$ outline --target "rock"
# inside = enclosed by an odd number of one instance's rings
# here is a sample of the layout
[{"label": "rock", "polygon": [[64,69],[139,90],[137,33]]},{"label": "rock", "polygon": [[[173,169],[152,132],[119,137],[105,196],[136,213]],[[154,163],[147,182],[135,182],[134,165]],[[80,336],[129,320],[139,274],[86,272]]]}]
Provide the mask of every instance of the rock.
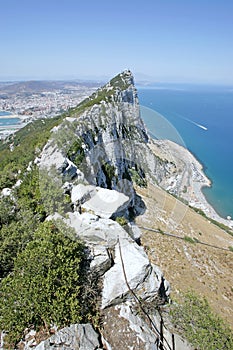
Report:
[{"label": "rock", "polygon": [[6,197],[11,196],[11,194],[12,190],[9,188],[3,188],[1,192],[2,195]]},{"label": "rock", "polygon": [[[164,284],[164,278],[159,268],[149,262],[148,258],[142,247],[138,246],[132,239],[123,239],[119,238],[119,242],[115,248],[115,258],[113,267],[105,273],[103,281],[102,304],[102,308],[119,303],[125,300],[129,300],[133,298],[129,288],[135,292],[138,297],[148,301],[152,301],[159,297],[160,290],[160,286]],[[167,284],[165,288],[167,295],[169,292]],[[126,274],[127,284],[125,279]],[[122,255],[122,261],[120,260]],[[123,270],[125,270],[125,276]]]},{"label": "rock", "polygon": [[40,159],[37,163],[42,171],[44,169],[50,170],[48,169],[54,168],[56,169],[58,173],[62,174],[71,179],[76,178],[83,181],[84,180],[84,176],[83,174],[72,161],[67,158],[59,148],[55,145],[54,145],[52,141],[49,141],[42,151]]},{"label": "rock", "polygon": [[63,186],[64,191],[70,193],[73,187],[73,184],[70,182],[66,181]]},{"label": "rock", "polygon": [[117,212],[119,212],[124,209],[126,210],[127,207],[129,203],[129,197],[115,190],[111,190],[103,188],[99,188],[97,192],[91,199],[84,203],[82,207],[88,211],[92,211],[93,212],[97,215],[103,218],[110,218],[113,214],[117,215]]},{"label": "rock", "polygon": [[67,349],[80,350],[94,350],[101,349],[100,344],[98,339],[99,337],[93,328],[91,324],[75,324],[64,328],[57,332],[48,339],[42,342],[37,346],[36,345],[35,350],[63,350]]},{"label": "rock", "polygon": [[32,161],[30,161],[26,170],[29,172],[32,170]]},{"label": "rock", "polygon": [[41,168],[45,168],[50,169],[51,167],[55,167],[58,171],[62,172],[62,171],[67,165],[66,158],[55,144],[54,146],[51,141],[47,143],[42,152],[41,155],[39,166]]},{"label": "rock", "polygon": [[90,265],[90,270],[95,273],[99,276],[101,276],[107,271],[111,268],[112,262],[112,258],[109,252],[109,250],[104,247],[100,246],[94,246],[91,248],[90,257],[92,259]]},{"label": "rock", "polygon": [[128,228],[131,236],[136,242],[139,242],[142,234],[141,231],[137,225],[133,222],[129,222],[128,224]]},{"label": "rock", "polygon": [[111,345],[111,349],[122,349],[145,350],[173,349],[180,350],[190,350],[194,349],[177,334],[174,334],[175,348],[173,347],[172,338],[172,332],[170,332],[167,323],[163,330],[163,344],[160,343],[160,337],[161,317],[157,310],[152,308],[149,313],[144,314],[137,304],[133,304],[130,302],[126,302],[121,304],[107,308],[102,312],[103,326],[101,331],[103,338],[106,343]]},{"label": "rock", "polygon": [[11,188],[15,188],[20,187],[20,186],[23,181],[21,179],[17,180],[17,181],[13,187]]},{"label": "rock", "polygon": [[84,177],[83,173],[79,170],[75,164],[67,158],[66,159],[66,166],[64,170],[63,171],[63,175],[67,176],[71,179],[76,178],[76,176],[79,180],[84,181]]},{"label": "rock", "polygon": [[88,200],[96,194],[96,188],[95,186],[79,184],[72,188],[71,195],[71,199],[72,203],[76,204],[81,204]]},{"label": "rock", "polygon": [[[110,219],[103,219],[96,216],[92,214],[88,213],[79,214],[78,212],[70,213],[67,214],[67,218],[62,217],[60,214],[56,213],[47,217],[46,220],[61,220],[74,229],[78,237],[85,242],[89,249],[89,253],[90,267],[91,271],[95,271],[101,277],[112,265],[112,257],[109,252],[110,249],[114,249],[114,247],[117,243],[119,237],[122,238],[128,238],[127,232],[116,222]],[[56,222],[59,228],[59,221]]]},{"label": "rock", "polygon": [[34,329],[30,330],[26,335],[25,337],[26,341],[28,339],[34,338],[36,334],[36,331]]}]

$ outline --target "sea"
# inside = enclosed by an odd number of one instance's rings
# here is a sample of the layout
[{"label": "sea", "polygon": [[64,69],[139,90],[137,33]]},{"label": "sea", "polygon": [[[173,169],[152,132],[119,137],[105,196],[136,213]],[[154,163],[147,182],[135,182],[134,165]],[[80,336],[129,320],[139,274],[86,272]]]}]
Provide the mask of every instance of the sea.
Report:
[{"label": "sea", "polygon": [[221,217],[231,216],[233,219],[233,87],[227,86],[215,86],[167,85],[169,86],[143,87],[138,87],[138,95],[141,108],[141,115],[152,137],[164,139],[170,139],[180,144],[190,150],[193,154],[202,164],[205,173],[212,183],[210,188],[205,187],[202,190],[207,200]]},{"label": "sea", "polygon": [[[3,111],[0,111],[0,125],[1,129],[7,129],[7,127],[14,125],[16,125],[20,123],[20,118],[16,118],[14,117],[10,118],[11,114],[11,113]],[[8,118],[4,118],[4,116],[6,117]]]}]

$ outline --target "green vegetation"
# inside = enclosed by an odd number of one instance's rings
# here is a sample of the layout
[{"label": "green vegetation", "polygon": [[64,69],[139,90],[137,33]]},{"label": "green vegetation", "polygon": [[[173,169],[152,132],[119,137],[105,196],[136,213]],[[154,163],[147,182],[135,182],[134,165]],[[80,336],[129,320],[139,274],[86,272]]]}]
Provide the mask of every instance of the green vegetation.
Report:
[{"label": "green vegetation", "polygon": [[[98,284],[94,288],[90,283],[84,253],[84,246],[72,236],[69,229],[60,225],[60,231],[53,223],[44,221],[47,216],[55,211],[63,213],[70,207],[70,197],[64,194],[62,188],[62,180],[58,177],[55,169],[50,169],[49,173],[38,169],[33,163],[35,158],[49,138],[51,128],[63,121],[63,116],[57,118],[32,122],[5,141],[0,143],[0,189],[7,186],[11,187],[11,195],[0,197],[0,330],[5,330],[9,333],[6,337],[8,349],[13,349],[22,335],[25,328],[31,326],[49,328],[51,323],[60,326],[81,320],[85,322],[91,319],[98,323],[97,306],[96,292]],[[22,181],[19,187],[12,188],[18,179]],[[31,161],[30,169],[26,169]]]},{"label": "green vegetation", "polygon": [[232,253],[233,251],[233,247],[231,246],[229,246],[229,249]]},{"label": "green vegetation", "polygon": [[172,321],[178,332],[182,335],[198,350],[215,350],[219,349],[229,350],[233,349],[233,334],[229,327],[215,314],[211,310],[206,299],[201,298],[192,292],[189,292],[183,296],[181,303],[172,305],[170,313],[172,318]]},{"label": "green vegetation", "polygon": [[5,142],[1,141],[0,144],[0,190],[5,187],[10,187],[15,184],[16,180],[20,177],[20,173],[28,166],[29,162],[34,160],[35,156],[40,152],[47,141],[50,135],[50,130],[61,122],[63,118],[62,116],[54,118],[48,119],[40,119],[30,123],[16,133],[12,136]]},{"label": "green vegetation", "polygon": [[193,244],[200,242],[197,240],[199,239],[188,237],[190,236],[184,236],[183,240],[186,242]]},{"label": "green vegetation", "polygon": [[115,89],[125,90],[131,85],[127,82],[126,82],[124,78],[122,73],[119,74],[110,80],[110,86],[111,86]]},{"label": "green vegetation", "polygon": [[78,166],[81,164],[85,157],[85,155],[84,151],[82,147],[83,142],[81,139],[77,139],[76,137],[76,139],[72,144],[69,149],[67,155],[70,160],[77,166]]},{"label": "green vegetation", "polygon": [[147,187],[147,182],[145,178],[145,175],[141,172],[136,169],[132,168],[130,169],[129,170],[132,180],[137,186],[142,187]]},{"label": "green vegetation", "polygon": [[62,184],[63,186],[62,178],[57,174],[57,170],[54,168],[50,168],[49,172],[46,170],[40,170],[39,175],[39,187],[41,200],[43,204],[44,211],[46,212],[46,215],[52,214],[56,212],[60,214],[64,214],[66,212],[71,210],[71,201],[70,196],[63,193]]},{"label": "green vegetation", "polygon": [[81,264],[84,257],[83,253],[84,249],[83,245],[77,240],[71,239],[70,234],[64,227],[63,232],[59,231],[54,224],[49,221],[40,225],[35,233],[33,241],[29,242],[23,252],[19,253],[14,263],[14,268],[11,274],[4,278],[1,283],[0,306],[0,328],[8,331],[7,339],[11,349],[23,334],[24,329],[32,324],[37,328],[42,325],[47,329],[52,323],[62,327],[67,324],[79,322],[81,318],[81,306],[79,302],[81,281]]},{"label": "green vegetation", "polygon": [[227,226],[222,223],[219,222],[206,216],[206,214],[200,209],[193,207],[189,207],[191,208],[199,214],[206,218],[207,219],[215,225],[219,227],[225,231],[229,234],[233,236],[233,231]]},{"label": "green vegetation", "polygon": [[87,109],[90,108],[96,104],[100,104],[102,101],[109,102],[113,101],[114,95],[114,94],[118,89],[125,90],[130,86],[130,83],[126,82],[122,73],[120,73],[109,82],[109,84],[108,84],[103,87],[99,89],[89,97],[81,102],[77,107],[70,109],[69,113],[70,113],[71,116],[78,116]]},{"label": "green vegetation", "polygon": [[111,189],[112,187],[112,181],[115,176],[115,170],[116,172],[115,166],[109,163],[105,162],[106,163],[103,163],[101,167],[103,171],[106,178],[107,188]]},{"label": "green vegetation", "polygon": [[116,217],[115,221],[122,226],[128,225],[127,224],[128,222],[126,218],[124,217]]}]

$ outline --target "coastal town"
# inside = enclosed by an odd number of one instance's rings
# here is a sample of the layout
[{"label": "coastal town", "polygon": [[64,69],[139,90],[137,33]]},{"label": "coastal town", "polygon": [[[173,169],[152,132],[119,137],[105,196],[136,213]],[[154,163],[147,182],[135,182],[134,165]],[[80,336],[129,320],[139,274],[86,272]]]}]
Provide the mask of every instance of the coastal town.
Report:
[{"label": "coastal town", "polygon": [[0,139],[4,138],[33,120],[40,118],[49,118],[60,114],[75,106],[88,96],[92,94],[102,83],[88,82],[79,82],[73,81],[69,82],[53,81],[30,81],[28,82],[4,83],[0,83],[0,112],[5,115],[0,116],[1,119],[9,119],[7,123],[0,123]]}]

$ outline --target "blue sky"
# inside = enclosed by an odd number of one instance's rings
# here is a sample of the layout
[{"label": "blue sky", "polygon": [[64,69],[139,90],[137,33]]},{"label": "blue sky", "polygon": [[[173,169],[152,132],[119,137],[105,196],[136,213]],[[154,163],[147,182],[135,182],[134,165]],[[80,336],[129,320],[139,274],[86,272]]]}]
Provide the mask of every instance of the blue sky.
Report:
[{"label": "blue sky", "polygon": [[96,1],[62,0],[0,0],[0,25],[1,31],[0,42],[1,46],[0,63],[0,80],[15,79],[50,79],[110,77],[129,67],[140,78],[140,73],[152,77],[159,82],[218,83],[233,84],[233,0],[124,0],[112,1],[100,0]]}]

